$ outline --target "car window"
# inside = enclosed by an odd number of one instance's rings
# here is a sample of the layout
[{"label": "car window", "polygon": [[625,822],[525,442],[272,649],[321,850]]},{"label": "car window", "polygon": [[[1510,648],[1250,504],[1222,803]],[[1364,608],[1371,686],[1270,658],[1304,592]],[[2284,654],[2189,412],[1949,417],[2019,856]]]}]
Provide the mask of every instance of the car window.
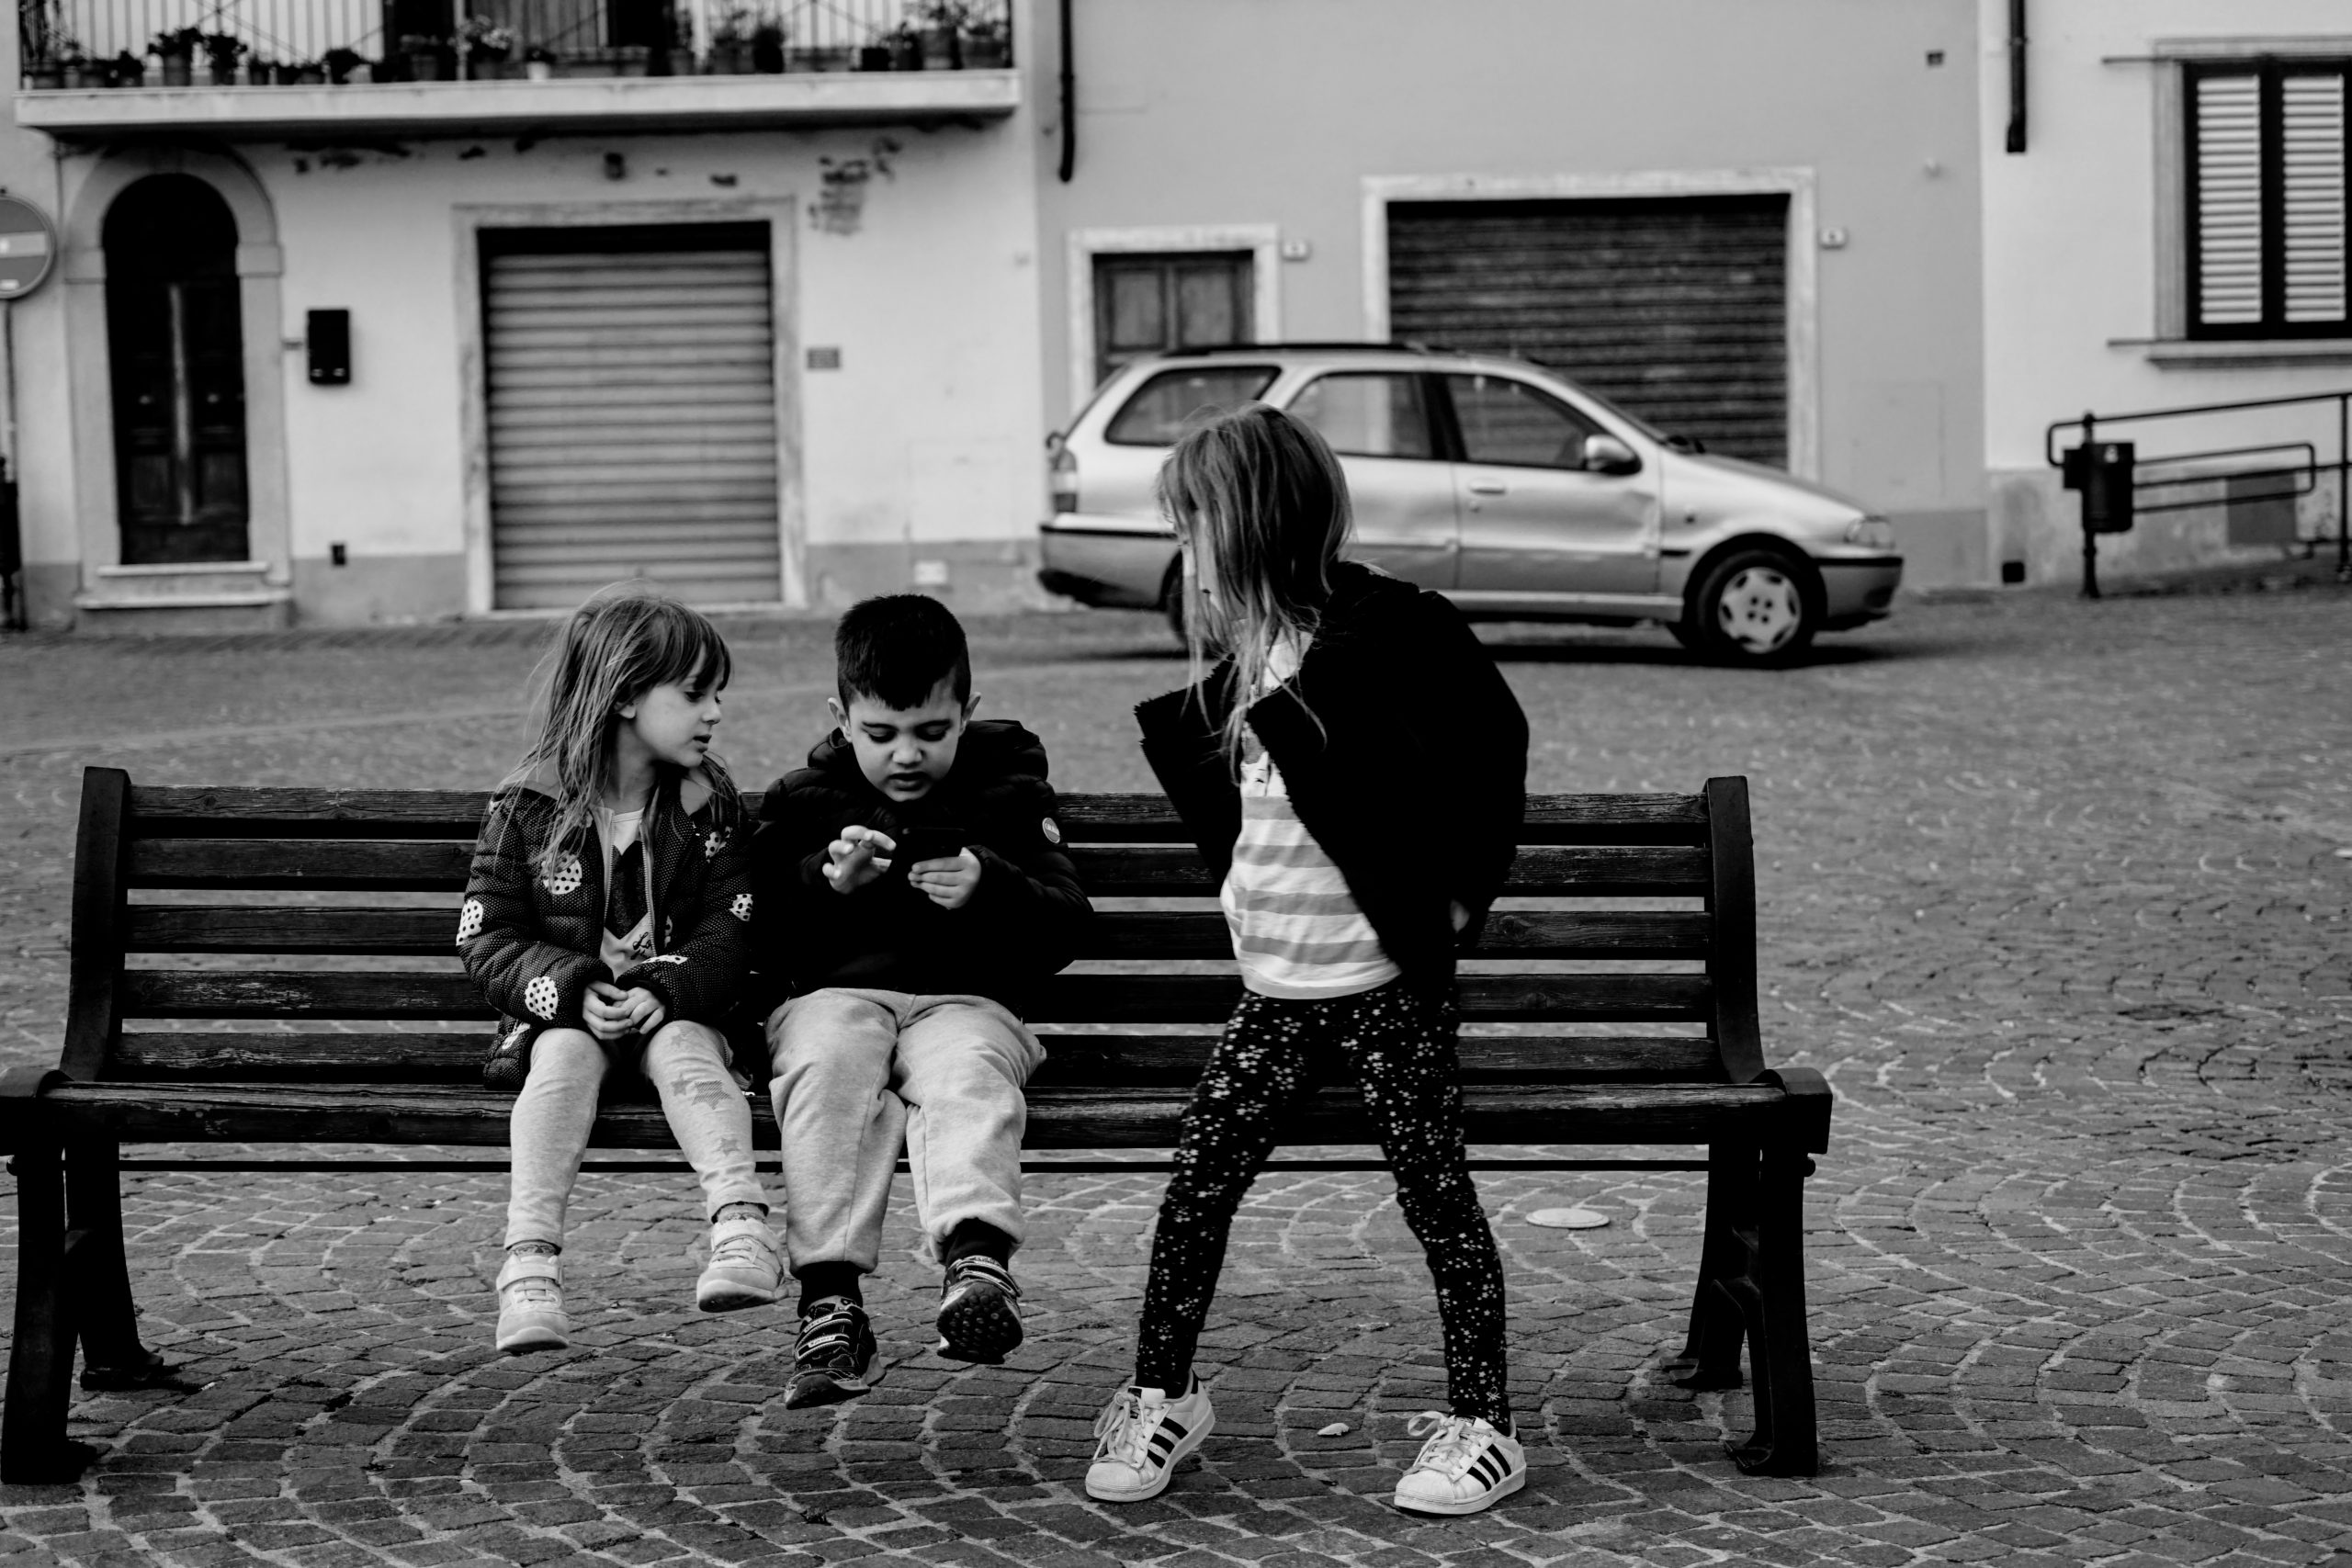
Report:
[{"label": "car window", "polygon": [[1217,366],[1167,369],[1150,376],[1111,420],[1103,439],[1115,445],[1170,446],[1200,420],[1238,408],[1261,396],[1278,373],[1272,366]]},{"label": "car window", "polygon": [[1410,372],[1349,372],[1325,375],[1308,385],[1290,405],[1290,412],[1317,427],[1338,454],[1407,458],[1430,458],[1433,453],[1420,374]]},{"label": "car window", "polygon": [[1583,468],[1585,437],[1600,433],[1599,427],[1542,391],[1514,379],[1479,375],[1450,375],[1446,378],[1467,460],[1477,463],[1562,468]]}]

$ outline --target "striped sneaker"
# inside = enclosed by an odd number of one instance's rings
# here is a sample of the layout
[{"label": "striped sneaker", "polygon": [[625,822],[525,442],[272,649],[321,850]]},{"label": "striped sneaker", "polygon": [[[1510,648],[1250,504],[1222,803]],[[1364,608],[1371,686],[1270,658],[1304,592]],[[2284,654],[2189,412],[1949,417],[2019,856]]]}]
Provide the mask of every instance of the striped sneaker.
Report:
[{"label": "striped sneaker", "polygon": [[1526,1485],[1527,1469],[1523,1447],[1510,1434],[1500,1431],[1484,1419],[1430,1412],[1414,1416],[1408,1426],[1408,1436],[1429,1435],[1420,1453],[1400,1480],[1393,1499],[1396,1507],[1424,1513],[1458,1516],[1478,1512]]},{"label": "striped sneaker", "polygon": [[969,1255],[946,1266],[935,1320],[941,1336],[936,1351],[944,1357],[977,1362],[998,1362],[1023,1342],[1023,1331],[1019,1304],[1022,1292],[1005,1267],[986,1255]]},{"label": "striped sneaker", "polygon": [[1085,1491],[1099,1501],[1133,1502],[1152,1498],[1167,1488],[1178,1461],[1195,1450],[1215,1427],[1214,1410],[1196,1375],[1185,1397],[1171,1401],[1161,1389],[1130,1385],[1116,1395],[1094,1425],[1099,1447],[1085,1477]]}]

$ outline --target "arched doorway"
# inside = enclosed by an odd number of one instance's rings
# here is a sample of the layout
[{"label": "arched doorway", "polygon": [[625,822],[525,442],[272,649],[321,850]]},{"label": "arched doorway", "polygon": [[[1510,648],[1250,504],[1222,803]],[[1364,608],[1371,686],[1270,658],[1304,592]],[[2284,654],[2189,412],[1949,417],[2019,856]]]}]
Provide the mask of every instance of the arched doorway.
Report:
[{"label": "arched doorway", "polygon": [[244,560],[250,547],[242,308],[236,265],[238,231],[229,207],[213,186],[192,175],[163,173],[132,183],[108,208],[103,232],[120,553],[123,565]]}]

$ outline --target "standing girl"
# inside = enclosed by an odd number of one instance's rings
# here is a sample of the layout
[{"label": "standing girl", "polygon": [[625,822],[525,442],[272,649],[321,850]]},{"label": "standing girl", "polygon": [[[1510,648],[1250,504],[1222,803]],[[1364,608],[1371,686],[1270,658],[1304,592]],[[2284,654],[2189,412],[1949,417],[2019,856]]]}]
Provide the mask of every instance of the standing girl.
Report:
[{"label": "standing girl", "polygon": [[[1279,1124],[1318,1084],[1344,1072],[1356,1077],[1437,1287],[1453,1413],[1426,1412],[1408,1429],[1429,1439],[1396,1487],[1397,1506],[1448,1515],[1476,1512],[1524,1485],[1526,1468],[1507,1399],[1501,1264],[1464,1160],[1455,1058],[1454,953],[1475,939],[1511,860],[1523,810],[1527,728],[1514,696],[1457,611],[1445,599],[1339,557],[1351,524],[1345,478],[1324,439],[1289,413],[1254,404],[1198,428],[1176,446],[1159,473],[1159,495],[1182,548],[1195,683],[1138,708],[1146,755],[1216,876],[1245,990],[1183,1117],[1175,1169],[1158,1219],[1133,1380],[1102,1415],[1086,1490],[1104,1501],[1154,1497],[1215,1421],[1192,1364],[1238,1204],[1272,1146]],[[1201,679],[1206,641],[1229,652]]]},{"label": "standing girl", "polygon": [[765,1304],[775,1298],[781,1258],[753,1162],[750,1109],[718,1027],[747,985],[752,901],[743,804],[709,745],[731,666],[727,646],[706,617],[667,598],[628,592],[594,597],[568,619],[547,667],[537,740],[492,801],[475,851],[457,939],[468,973],[503,1018],[483,1077],[494,1088],[520,1089],[512,1113],[511,1190],[496,1346],[511,1353],[569,1344],[560,1280],[566,1209],[609,1073],[642,1074],[656,1089],[673,1134],[699,1177],[714,1230],[695,1300],[707,1312]]}]

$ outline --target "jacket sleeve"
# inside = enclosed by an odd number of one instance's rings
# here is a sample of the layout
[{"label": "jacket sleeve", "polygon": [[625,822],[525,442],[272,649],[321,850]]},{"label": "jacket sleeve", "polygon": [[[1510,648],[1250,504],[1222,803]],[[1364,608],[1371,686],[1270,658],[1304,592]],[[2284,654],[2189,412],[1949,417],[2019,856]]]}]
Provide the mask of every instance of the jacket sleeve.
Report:
[{"label": "jacket sleeve", "polygon": [[1056,817],[1056,795],[1050,786],[1040,784],[1003,829],[988,835],[996,841],[971,846],[982,867],[981,882],[965,913],[983,922],[990,945],[1017,957],[1020,969],[1037,975],[1056,974],[1076,958],[1094,915],[1070,858],[1044,835],[1044,825]]},{"label": "jacket sleeve", "polygon": [[702,834],[718,837],[718,843],[706,853],[707,838],[683,852],[706,859],[701,894],[692,909],[681,916],[685,934],[664,952],[633,965],[614,982],[623,990],[641,987],[662,998],[669,1021],[694,1021],[716,1027],[723,1024],[749,988],[753,952],[752,934],[755,910],[749,838],[737,825],[703,828]]},{"label": "jacket sleeve", "polygon": [[1427,656],[1415,660],[1414,678],[1423,688],[1406,711],[1444,717],[1444,733],[1425,737],[1426,756],[1448,760],[1443,771],[1451,813],[1445,829],[1452,839],[1450,896],[1468,908],[1471,918],[1456,940],[1464,947],[1474,943],[1513,863],[1524,818],[1529,728],[1517,697],[1461,612],[1436,593],[1422,593],[1417,610],[1424,625],[1414,642]]},{"label": "jacket sleeve", "polygon": [[472,858],[456,939],[464,966],[487,1002],[506,1017],[574,1028],[584,1027],[581,1003],[591,983],[612,979],[605,964],[597,958],[538,939],[532,894],[534,837],[526,828],[531,807],[511,797],[494,800],[486,814]]},{"label": "jacket sleeve", "polygon": [[1221,883],[1228,869],[1242,819],[1238,790],[1222,750],[1214,711],[1204,713],[1188,687],[1150,699],[1136,708],[1143,751],[1170,801],[1194,840],[1215,881]]}]

